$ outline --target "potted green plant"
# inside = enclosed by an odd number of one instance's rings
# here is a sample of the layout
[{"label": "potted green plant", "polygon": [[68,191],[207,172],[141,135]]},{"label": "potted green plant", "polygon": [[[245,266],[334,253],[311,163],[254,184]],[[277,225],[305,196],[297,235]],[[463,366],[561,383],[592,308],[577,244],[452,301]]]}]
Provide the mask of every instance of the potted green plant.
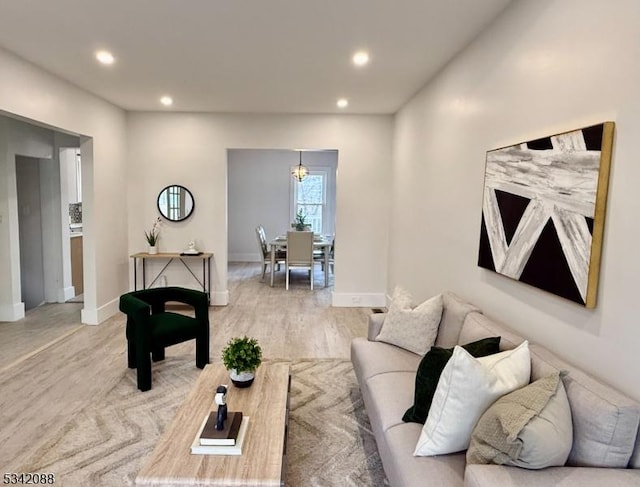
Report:
[{"label": "potted green plant", "polygon": [[299,209],[296,215],[295,221],[292,223],[292,227],[296,229],[294,230],[301,231],[310,230],[310,225],[306,223],[306,216],[303,212],[302,209]]},{"label": "potted green plant", "polygon": [[229,370],[232,383],[237,387],[248,387],[253,383],[256,368],[261,364],[262,358],[262,350],[256,339],[245,336],[232,338],[227,344],[222,353],[222,359],[225,367]]},{"label": "potted green plant", "polygon": [[159,216],[154,223],[153,227],[149,232],[145,231],[145,238],[149,246],[149,254],[157,254],[157,244],[161,227],[161,220]]}]

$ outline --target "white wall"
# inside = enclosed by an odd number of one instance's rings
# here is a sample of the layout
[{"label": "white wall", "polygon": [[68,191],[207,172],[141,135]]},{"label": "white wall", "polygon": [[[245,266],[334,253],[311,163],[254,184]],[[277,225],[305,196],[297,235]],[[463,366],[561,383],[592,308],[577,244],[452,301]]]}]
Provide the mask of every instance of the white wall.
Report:
[{"label": "white wall", "polygon": [[[488,30],[453,61],[396,116],[393,197],[388,291],[397,283],[405,285],[420,299],[449,288],[480,306],[488,316],[497,317],[520,332],[615,385],[640,400],[640,386],[636,372],[640,370],[637,280],[640,270],[636,243],[640,237],[640,199],[637,194],[640,169],[637,158],[637,143],[640,124],[640,3],[634,0],[603,2],[596,0],[531,0],[514,2]],[[477,259],[485,154],[487,150],[608,120],[616,121],[616,128],[597,308],[590,310],[532,287],[476,267]]]},{"label": "white wall", "polygon": [[[255,229],[259,225],[263,226],[268,239],[285,233],[293,220],[291,216],[291,196],[295,182],[290,174],[291,168],[299,164],[299,152],[290,150],[242,149],[230,149],[228,153],[228,241],[229,261],[243,262],[262,261]],[[303,152],[303,165],[310,170],[318,168],[326,168],[328,173],[326,185],[327,217],[324,234],[334,234],[335,197],[336,193],[335,177],[338,160],[338,153],[332,150]]]},{"label": "white wall", "polygon": [[[83,182],[83,214],[86,220],[83,227],[85,287],[84,292],[85,301],[82,317],[84,323],[99,323],[117,311],[117,301],[120,294],[128,289],[127,202],[126,195],[127,168],[125,158],[125,116],[124,111],[0,49],[0,111],[36,121],[50,127],[81,135]],[[14,252],[15,241],[9,233],[9,194],[11,181],[0,177],[0,248],[2,257]],[[0,266],[0,307],[16,309],[15,293],[7,291],[6,277]],[[0,151],[5,151],[5,144],[0,136]]]},{"label": "white wall", "polygon": [[146,250],[143,231],[149,229],[157,215],[156,200],[159,191],[168,184],[182,184],[193,192],[196,207],[193,216],[181,223],[166,223],[160,239],[160,251],[183,249],[190,238],[196,238],[201,249],[214,252],[213,301],[221,305],[227,302],[227,150],[231,148],[329,148],[338,150],[340,160],[337,181],[336,234],[340,236],[339,250],[336,254],[336,271],[333,299],[335,305],[380,305],[384,297],[386,278],[387,233],[390,160],[391,156],[392,116],[329,116],[132,113],[128,115],[128,158],[130,162],[129,191],[129,251]]}]

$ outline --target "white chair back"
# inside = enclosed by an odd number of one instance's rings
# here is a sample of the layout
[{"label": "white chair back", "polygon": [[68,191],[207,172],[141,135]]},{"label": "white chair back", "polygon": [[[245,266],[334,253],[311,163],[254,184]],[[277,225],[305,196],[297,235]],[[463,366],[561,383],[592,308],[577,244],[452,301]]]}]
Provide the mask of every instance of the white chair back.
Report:
[{"label": "white chair back", "polygon": [[287,234],[287,261],[290,266],[313,266],[313,232],[307,231],[289,231]]},{"label": "white chair back", "polygon": [[313,270],[314,266],[313,249],[313,232],[309,231],[287,231],[287,238],[286,274],[286,289],[289,290],[289,280],[290,268],[294,267],[301,268],[305,268],[309,270],[310,286],[313,291]]}]

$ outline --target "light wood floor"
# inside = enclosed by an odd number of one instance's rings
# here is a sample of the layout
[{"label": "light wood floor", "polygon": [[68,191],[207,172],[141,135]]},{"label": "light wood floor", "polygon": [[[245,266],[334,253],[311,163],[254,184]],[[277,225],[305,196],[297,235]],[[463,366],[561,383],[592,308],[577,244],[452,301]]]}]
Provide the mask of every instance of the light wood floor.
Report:
[{"label": "light wood floor", "polygon": [[[89,405],[99,405],[104,396],[124,374],[136,374],[126,367],[126,341],[124,333],[124,316],[119,314],[98,326],[80,325],[80,304],[66,303],[59,305],[49,305],[30,312],[25,319],[15,323],[0,323],[0,428],[3,440],[0,444],[0,465],[5,473],[13,471],[78,411]],[[244,334],[258,338],[265,359],[348,358],[350,341],[354,336],[365,336],[369,308],[331,308],[331,287],[324,289],[322,272],[316,271],[313,292],[304,271],[294,275],[290,290],[284,290],[284,273],[279,273],[273,288],[268,285],[268,276],[262,282],[259,264],[229,264],[230,305],[223,307],[210,308],[211,330],[211,361],[219,363],[221,350],[230,338]],[[187,354],[194,357],[194,345],[192,341],[167,348],[167,356]]]}]

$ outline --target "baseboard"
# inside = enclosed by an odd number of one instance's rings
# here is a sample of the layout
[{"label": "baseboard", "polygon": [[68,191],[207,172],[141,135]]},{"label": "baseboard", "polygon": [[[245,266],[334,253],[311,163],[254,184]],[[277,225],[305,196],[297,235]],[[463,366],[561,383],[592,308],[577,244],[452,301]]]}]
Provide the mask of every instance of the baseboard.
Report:
[{"label": "baseboard", "polygon": [[81,311],[81,323],[89,325],[98,325],[119,312],[119,297],[96,309],[83,308]]},{"label": "baseboard", "polygon": [[20,302],[21,303],[17,303],[5,305],[0,305],[0,322],[4,321],[9,322],[17,321],[25,317],[25,310],[24,303]]},{"label": "baseboard", "polygon": [[261,262],[262,260],[260,254],[256,253],[232,253],[234,254],[229,254],[228,259],[229,262]]},{"label": "baseboard", "polygon": [[210,304],[213,306],[224,306],[228,305],[229,301],[229,294],[228,290],[224,290],[226,291],[212,292],[210,298]]},{"label": "baseboard", "polygon": [[332,306],[337,307],[386,307],[386,298],[384,293],[340,293],[332,292]]},{"label": "baseboard", "polygon": [[57,297],[57,302],[59,303],[63,303],[76,296],[74,286],[69,286],[71,287],[63,288],[59,289],[57,293],[58,299]]}]

